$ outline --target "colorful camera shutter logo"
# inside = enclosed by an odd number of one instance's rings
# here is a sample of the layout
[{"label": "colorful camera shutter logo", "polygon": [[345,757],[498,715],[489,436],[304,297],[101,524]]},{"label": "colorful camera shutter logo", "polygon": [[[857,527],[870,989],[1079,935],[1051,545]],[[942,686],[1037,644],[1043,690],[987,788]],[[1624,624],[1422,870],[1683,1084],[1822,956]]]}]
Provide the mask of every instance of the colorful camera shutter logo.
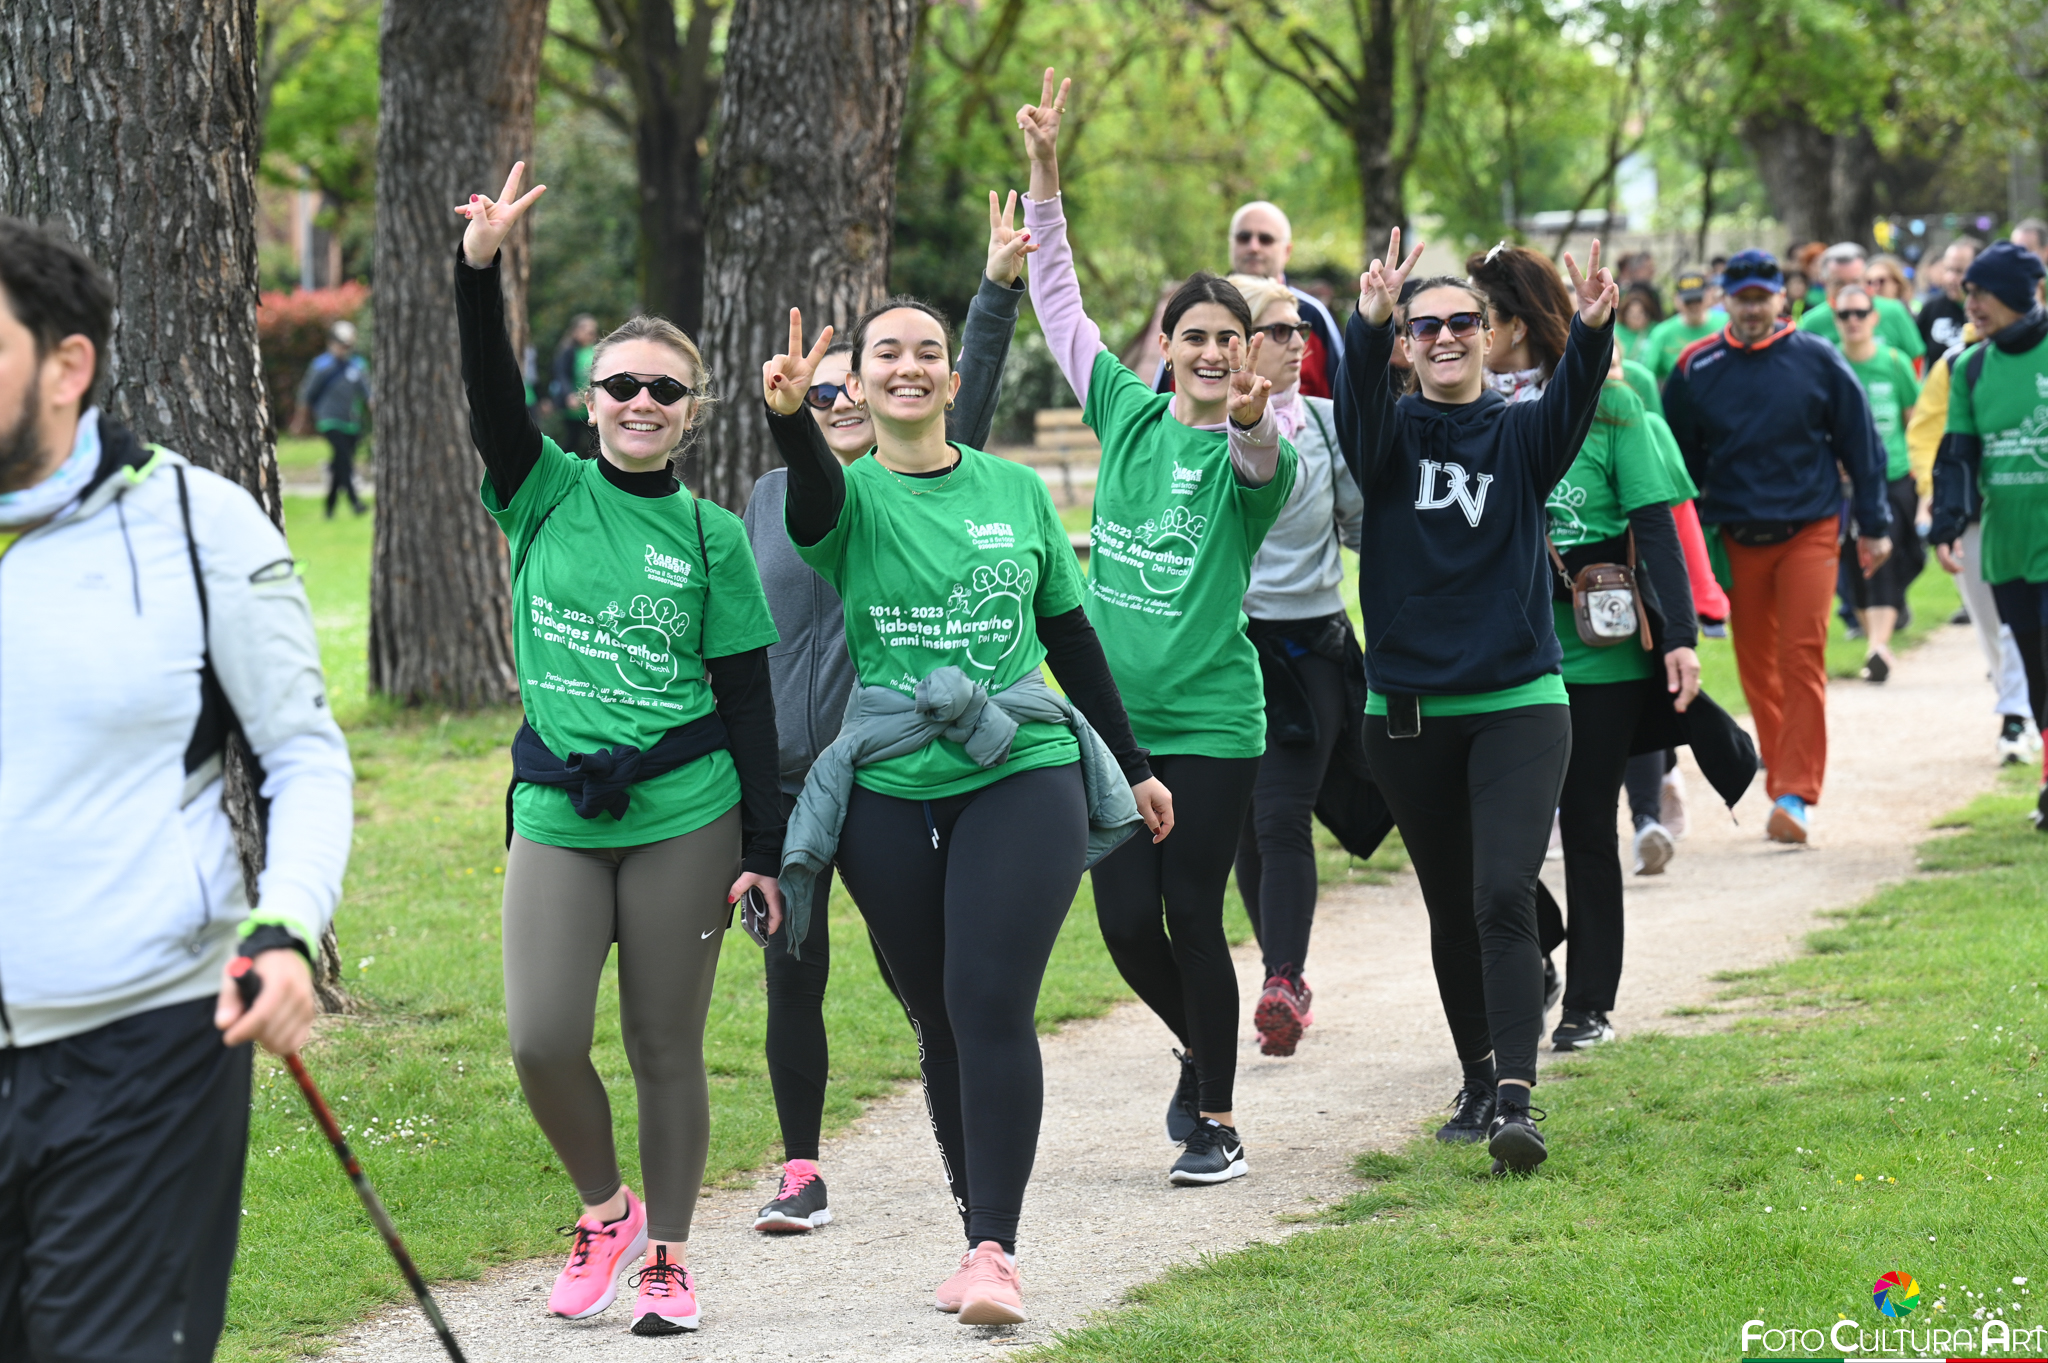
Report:
[{"label": "colorful camera shutter logo", "polygon": [[1878,1310],[1887,1317],[1902,1317],[1912,1312],[1919,1304],[1920,1290],[1916,1280],[1906,1271],[1891,1271],[1879,1278],[1873,1285],[1873,1300]]}]

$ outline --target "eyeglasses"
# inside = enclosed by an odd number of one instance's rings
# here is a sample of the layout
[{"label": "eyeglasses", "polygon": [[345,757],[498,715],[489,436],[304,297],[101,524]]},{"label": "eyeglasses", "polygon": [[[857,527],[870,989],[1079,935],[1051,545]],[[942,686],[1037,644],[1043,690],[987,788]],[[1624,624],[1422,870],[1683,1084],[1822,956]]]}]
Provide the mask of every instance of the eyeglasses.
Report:
[{"label": "eyeglasses", "polygon": [[1236,244],[1242,246],[1251,244],[1255,239],[1262,247],[1270,247],[1276,244],[1279,239],[1276,235],[1268,232],[1255,232],[1251,230],[1240,230],[1234,235]]},{"label": "eyeglasses", "polygon": [[644,388],[660,406],[667,407],[693,395],[694,389],[669,376],[658,376],[651,379],[644,379],[624,373],[593,381],[593,387],[602,389],[618,402],[631,402]]},{"label": "eyeglasses", "polygon": [[1291,339],[1298,337],[1305,341],[1313,334],[1313,326],[1305,321],[1291,324],[1283,323],[1275,323],[1253,328],[1254,334],[1264,334],[1274,345],[1287,345]]},{"label": "eyeglasses", "polygon": [[1728,288],[1740,281],[1749,280],[1762,281],[1774,285],[1779,282],[1780,272],[1775,263],[1756,261],[1730,265],[1724,268],[1721,276],[1723,287]]},{"label": "eyeglasses", "polygon": [[1411,337],[1423,344],[1433,343],[1447,327],[1454,339],[1468,339],[1481,330],[1485,323],[1484,315],[1474,312],[1459,312],[1446,317],[1420,316],[1410,318],[1407,324]]},{"label": "eyeglasses", "polygon": [[804,399],[814,408],[821,411],[827,411],[834,407],[839,397],[843,394],[852,402],[849,386],[844,384],[822,383],[808,387]]},{"label": "eyeglasses", "polygon": [[1873,314],[1874,308],[1850,309],[1836,308],[1834,314],[1838,320],[1853,321],[1861,321],[1869,319]]}]

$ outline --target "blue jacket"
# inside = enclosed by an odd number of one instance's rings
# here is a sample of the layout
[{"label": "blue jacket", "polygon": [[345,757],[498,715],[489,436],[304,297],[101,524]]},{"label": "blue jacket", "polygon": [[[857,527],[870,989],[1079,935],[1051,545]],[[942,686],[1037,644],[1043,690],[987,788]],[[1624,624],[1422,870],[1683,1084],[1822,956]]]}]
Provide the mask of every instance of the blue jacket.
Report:
[{"label": "blue jacket", "polygon": [[1359,596],[1367,642],[1366,670],[1370,689],[1381,694],[1448,695],[1491,692],[1523,684],[1560,669],[1561,651],[1555,635],[1550,570],[1545,545],[1548,495],[1579,454],[1598,408],[1612,341],[1612,324],[1596,332],[1574,317],[1564,355],[1546,392],[1536,402],[1508,405],[1497,393],[1484,392],[1472,403],[1444,408],[1416,394],[1395,398],[1389,370],[1395,328],[1370,325],[1356,312],[1350,320],[1335,409],[1337,439],[1365,502]]},{"label": "blue jacket", "polygon": [[1662,390],[1666,416],[1700,495],[1697,504],[1702,521],[1711,524],[1751,522],[1807,522],[1837,516],[1842,498],[1837,463],[1851,478],[1856,525],[1866,537],[1889,534],[1892,521],[1886,497],[1886,456],[1860,382],[1832,344],[1787,322],[1753,346],[1736,341],[1727,328],[1688,347]]}]

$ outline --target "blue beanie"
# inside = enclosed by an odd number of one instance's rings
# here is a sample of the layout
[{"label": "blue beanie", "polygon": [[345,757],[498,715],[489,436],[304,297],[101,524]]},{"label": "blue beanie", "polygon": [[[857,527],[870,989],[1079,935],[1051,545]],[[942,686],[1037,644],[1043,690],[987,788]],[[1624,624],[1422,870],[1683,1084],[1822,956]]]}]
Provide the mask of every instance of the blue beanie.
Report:
[{"label": "blue beanie", "polygon": [[1978,255],[1965,274],[1965,282],[1988,292],[2014,311],[2025,314],[2035,306],[2037,287],[2048,271],[2033,253],[2009,241],[2001,241],[1991,245]]}]

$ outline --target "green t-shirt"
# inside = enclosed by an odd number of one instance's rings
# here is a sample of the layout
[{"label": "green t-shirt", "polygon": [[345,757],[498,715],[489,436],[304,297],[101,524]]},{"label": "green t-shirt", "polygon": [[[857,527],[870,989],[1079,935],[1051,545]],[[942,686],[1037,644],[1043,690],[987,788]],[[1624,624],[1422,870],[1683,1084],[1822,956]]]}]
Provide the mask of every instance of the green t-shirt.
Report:
[{"label": "green t-shirt", "polygon": [[[1423,695],[1418,698],[1420,714],[1424,717],[1443,717],[1487,713],[1539,704],[1569,704],[1563,678],[1558,673],[1546,673],[1517,686],[1488,692],[1451,695]],[[1368,690],[1366,714],[1384,716],[1387,712],[1386,696]]]},{"label": "green t-shirt", "polygon": [[1651,328],[1642,347],[1639,362],[1648,368],[1656,382],[1661,384],[1675,369],[1679,356],[1688,345],[1712,335],[1726,325],[1727,315],[1719,309],[1710,309],[1701,324],[1695,327],[1687,324],[1682,314],[1675,314]]},{"label": "green t-shirt", "polygon": [[[1596,418],[1576,459],[1550,494],[1546,505],[1551,543],[1561,552],[1623,536],[1629,528],[1628,513],[1635,509],[1680,501],[1657,451],[1642,404],[1628,386],[1610,381],[1604,386]],[[1580,641],[1570,604],[1553,602],[1555,626],[1563,655],[1562,674],[1567,683],[1590,684],[1630,681],[1649,675],[1649,656],[1639,645],[1627,642],[1597,649]]]},{"label": "green t-shirt", "polygon": [[[1899,300],[1886,297],[1873,297],[1876,310],[1876,336],[1882,341],[1896,348],[1911,360],[1925,355],[1925,341],[1910,310]],[[1831,306],[1823,304],[1808,309],[1796,322],[1799,329],[1814,333],[1839,346],[1840,334]]]},{"label": "green t-shirt", "polygon": [[1658,381],[1645,364],[1626,358],[1623,364],[1623,376],[1631,390],[1635,392],[1646,412],[1661,418],[1664,413]]},{"label": "green t-shirt", "polygon": [[[662,499],[634,496],[607,482],[597,461],[574,458],[544,437],[539,461],[506,506],[486,476],[481,499],[507,537],[516,571],[514,649],[526,719],[550,750],[560,757],[621,745],[651,748],[667,731],[712,712],[713,699],[702,661],[771,645],[778,639],[741,520],[683,490]],[[515,828],[533,842],[572,847],[628,847],[680,836],[712,822],[738,803],[741,790],[730,752],[720,750],[632,788],[627,816],[580,817],[562,788],[522,782],[513,794]],[[709,569],[697,538],[699,510]]]},{"label": "green t-shirt", "polygon": [[1156,394],[1106,349],[1095,357],[1083,420],[1099,437],[1102,451],[1094,498],[1087,609],[1121,693],[1138,742],[1155,753],[1231,758],[1263,755],[1266,729],[1261,672],[1241,608],[1254,557],[1293,488],[1298,458],[1283,440],[1275,476],[1262,488],[1245,488],[1231,465],[1225,432],[1195,430],[1172,418],[1172,394]]},{"label": "green t-shirt", "polygon": [[1653,444],[1664,463],[1666,474],[1680,502],[1694,500],[1698,497],[1698,488],[1690,477],[1674,434],[1663,416],[1656,412],[1646,412],[1646,421]]},{"label": "green t-shirt", "polygon": [[[837,590],[844,604],[845,638],[860,682],[913,694],[919,681],[944,666],[953,665],[994,694],[1038,669],[1045,655],[1034,619],[1064,614],[1084,604],[1080,568],[1043,480],[1033,469],[957,444],[961,460],[953,473],[932,479],[897,476],[870,452],[846,469],[846,503],[836,527],[814,546],[795,545],[797,554]],[[908,754],[858,768],[857,784],[885,795],[922,801],[971,792],[1017,772],[1077,762],[1080,745],[1067,724],[1021,724],[1005,761],[984,770],[956,742],[942,737]]]},{"label": "green t-shirt", "polygon": [[1620,351],[1625,360],[1632,359],[1637,349],[1647,335],[1647,329],[1640,332],[1622,325],[1617,321],[1614,328],[1614,344]]},{"label": "green t-shirt", "polygon": [[[1982,543],[1984,579],[1993,584],[2021,580],[2033,583],[2048,582],[2048,340],[2016,356],[1984,342],[1954,359],[1947,428],[1948,433],[1978,435],[1983,446],[1979,482],[1983,498]],[[1969,359],[1980,349],[1987,353],[1974,387],[1968,384]]]},{"label": "green t-shirt", "polygon": [[1919,386],[1910,360],[1890,345],[1880,342],[1874,355],[1867,362],[1847,361],[1866,394],[1876,428],[1887,453],[1887,480],[1896,480],[1911,472],[1906,436],[1906,414],[1917,402]]}]

